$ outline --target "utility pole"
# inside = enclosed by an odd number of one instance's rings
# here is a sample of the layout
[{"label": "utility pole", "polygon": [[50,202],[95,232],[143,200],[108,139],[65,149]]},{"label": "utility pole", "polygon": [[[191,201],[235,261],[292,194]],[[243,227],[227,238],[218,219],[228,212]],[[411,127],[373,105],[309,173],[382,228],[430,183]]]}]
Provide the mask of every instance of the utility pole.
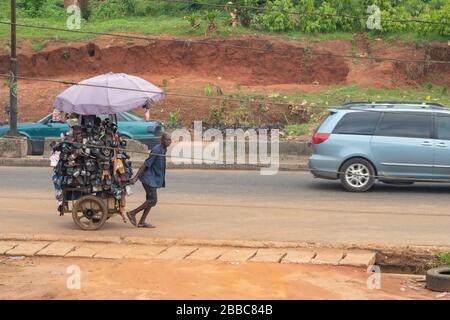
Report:
[{"label": "utility pole", "polygon": [[10,127],[9,136],[18,136],[17,129],[17,64],[16,41],[16,0],[11,0],[11,52],[10,61],[11,65],[10,78],[10,107],[9,111],[10,115]]}]

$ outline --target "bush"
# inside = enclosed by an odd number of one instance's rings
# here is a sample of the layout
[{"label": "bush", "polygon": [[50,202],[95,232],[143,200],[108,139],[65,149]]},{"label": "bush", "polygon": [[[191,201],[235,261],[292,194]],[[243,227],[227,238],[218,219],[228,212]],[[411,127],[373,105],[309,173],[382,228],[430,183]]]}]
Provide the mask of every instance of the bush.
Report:
[{"label": "bush", "polygon": [[225,120],[225,107],[222,103],[220,106],[212,106],[210,109],[209,114],[207,120],[208,124],[213,125],[217,125],[222,124]]},{"label": "bush", "polygon": [[[138,14],[137,9],[138,5],[136,0],[107,0],[103,1],[97,1],[90,7],[94,8],[93,12],[93,16],[97,18],[120,18],[126,16],[133,16]],[[141,14],[142,12],[142,7],[139,7]]]},{"label": "bush", "polygon": [[249,108],[245,102],[241,102],[240,106],[237,108],[229,111],[226,118],[226,123],[228,123],[234,125],[247,125],[251,122],[250,120],[251,116],[251,112]]},{"label": "bush", "polygon": [[437,254],[437,257],[441,265],[450,265],[450,252],[442,252]]},{"label": "bush", "polygon": [[402,22],[384,21],[385,20],[411,20],[412,18],[411,14],[408,12],[404,6],[397,5],[393,5],[391,1],[383,0],[377,0],[373,3],[381,8],[381,22],[382,28],[380,31],[383,33],[395,33],[402,32],[408,30],[414,29],[414,24]]},{"label": "bush", "polygon": [[[450,2],[445,0],[299,0],[235,0],[232,7],[236,9],[239,22],[243,27],[250,27],[273,32],[278,32],[294,30],[309,34],[341,31],[348,32],[389,33],[393,34],[412,31],[422,34],[438,34],[442,36],[450,36],[450,27],[448,23],[450,15]],[[227,15],[199,2],[188,2],[184,3],[149,0],[89,0],[90,8],[86,6],[87,0],[80,0],[84,19],[88,19],[91,7],[93,17],[100,19],[121,18],[127,16],[174,16],[187,17],[193,27],[198,25],[198,12],[209,12],[203,17],[207,20],[208,32],[214,32],[217,28],[218,20]],[[58,17],[65,16],[62,0],[18,0],[18,15],[26,17]],[[367,8],[373,4],[377,5],[381,11],[381,30],[369,30],[366,25],[368,17]],[[9,16],[9,4],[4,1],[0,1],[0,17],[6,20]],[[421,20],[434,21],[438,24],[400,22],[394,22],[386,20],[414,20]],[[209,0],[208,3],[223,6],[227,4],[229,0]]]},{"label": "bush", "polygon": [[198,5],[191,4],[187,3],[171,3],[167,2],[145,1],[141,1],[137,6],[140,12],[144,7],[145,15],[156,16],[162,16],[166,15],[175,16],[184,16],[188,12],[195,11],[199,11]]},{"label": "bush", "polygon": [[240,24],[245,27],[249,27],[251,23],[253,18],[255,17],[254,10],[256,10],[252,8],[257,8],[258,6],[258,0],[243,0],[236,2],[237,6],[237,11],[238,19]]},{"label": "bush", "polygon": [[95,4],[93,7],[93,16],[96,18],[117,18],[125,16],[122,4],[120,0],[106,0]]},{"label": "bush", "polygon": [[295,8],[297,12],[304,13],[304,15],[299,16],[298,29],[306,33],[310,33],[315,32],[318,28],[317,20],[318,16],[316,15],[312,15],[311,13],[315,12],[315,7],[314,0],[300,0]]},{"label": "bush", "polygon": [[122,0],[122,6],[126,15],[134,15],[136,12],[136,0]]},{"label": "bush", "polygon": [[189,23],[192,28],[197,28],[200,26],[201,22],[201,17],[199,13],[197,12],[193,12],[183,18],[188,21],[189,21]]},{"label": "bush", "polygon": [[137,16],[143,16],[147,14],[146,10],[147,10],[148,3],[144,0],[136,0],[135,4],[134,13]]},{"label": "bush", "polygon": [[293,30],[296,24],[295,19],[293,12],[294,10],[294,6],[292,0],[268,0],[266,4],[264,12],[260,15],[255,22],[259,24],[263,29],[270,31],[280,31]]},{"label": "bush", "polygon": [[17,8],[23,12],[27,15],[31,17],[36,17],[40,15],[42,9],[45,2],[45,0],[19,0],[17,3]]},{"label": "bush", "polygon": [[[401,22],[401,20],[425,20],[447,23],[450,15],[450,3],[440,0],[432,0],[428,2],[417,0],[350,0],[346,1],[336,0],[267,0],[263,12],[253,16],[251,26],[269,31],[280,31],[297,30],[307,33],[344,31],[349,32],[367,32],[398,33],[418,30],[422,33],[437,33],[441,35],[450,35],[450,26],[442,24],[432,24]],[[370,14],[366,11],[372,3],[380,8],[382,30],[369,30],[366,24]],[[386,20],[400,20],[399,22]]]},{"label": "bush", "polygon": [[[448,23],[448,17],[450,17],[450,3],[443,6],[438,10],[432,10],[430,6],[425,7],[419,16],[417,20],[421,20],[434,21],[440,23]],[[450,25],[428,24],[417,24],[418,31],[422,34],[437,33],[441,35],[450,35]]]},{"label": "bush", "polygon": [[338,17],[336,17],[337,13],[336,9],[326,2],[323,2],[316,11],[320,14],[314,17],[314,22],[312,22],[306,31],[310,33],[315,32],[333,32],[337,30]]},{"label": "bush", "polygon": [[207,28],[206,32],[207,34],[209,33],[210,34],[216,31],[217,31],[217,20],[220,14],[220,11],[215,9],[213,10],[211,10],[205,11],[204,16],[204,18],[207,23]]},{"label": "bush", "polygon": [[358,18],[350,18],[353,17],[360,17],[365,16],[368,4],[365,4],[363,0],[349,0],[345,1],[337,0],[331,0],[330,3],[331,7],[335,8],[337,14],[342,16],[335,18],[337,30],[352,32],[361,31],[365,26],[366,20]]},{"label": "bush", "polygon": [[59,17],[65,15],[65,11],[62,2],[57,0],[17,0],[17,16],[34,17]]},{"label": "bush", "polygon": [[10,18],[10,13],[11,15],[9,3],[3,2],[1,2],[0,5],[0,19],[5,20],[9,20]]},{"label": "bush", "polygon": [[172,129],[181,127],[181,112],[179,108],[172,112],[169,112],[169,117],[167,126]]}]

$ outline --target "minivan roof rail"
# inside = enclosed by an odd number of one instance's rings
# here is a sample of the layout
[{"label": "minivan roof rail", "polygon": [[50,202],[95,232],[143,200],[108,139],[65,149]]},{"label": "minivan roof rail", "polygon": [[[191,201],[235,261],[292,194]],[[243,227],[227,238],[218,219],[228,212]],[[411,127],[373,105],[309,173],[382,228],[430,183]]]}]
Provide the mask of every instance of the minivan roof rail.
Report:
[{"label": "minivan roof rail", "polygon": [[413,107],[426,108],[439,109],[446,108],[445,106],[439,103],[433,102],[410,102],[400,101],[402,102],[396,101],[377,101],[369,102],[371,101],[367,101],[363,102],[351,102],[343,104],[343,106],[349,108],[353,106],[358,107],[364,106],[365,107],[370,107],[374,108],[380,106],[391,105],[388,107],[392,107],[396,106],[401,107],[408,106]]}]

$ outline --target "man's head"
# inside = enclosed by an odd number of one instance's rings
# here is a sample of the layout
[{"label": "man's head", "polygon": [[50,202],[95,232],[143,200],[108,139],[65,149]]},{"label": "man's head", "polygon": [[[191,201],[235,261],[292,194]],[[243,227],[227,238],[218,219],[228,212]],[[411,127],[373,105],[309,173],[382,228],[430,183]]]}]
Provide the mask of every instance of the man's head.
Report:
[{"label": "man's head", "polygon": [[164,146],[166,148],[170,146],[171,142],[171,138],[170,134],[166,133],[162,133],[164,134],[161,137],[161,142],[162,146]]}]

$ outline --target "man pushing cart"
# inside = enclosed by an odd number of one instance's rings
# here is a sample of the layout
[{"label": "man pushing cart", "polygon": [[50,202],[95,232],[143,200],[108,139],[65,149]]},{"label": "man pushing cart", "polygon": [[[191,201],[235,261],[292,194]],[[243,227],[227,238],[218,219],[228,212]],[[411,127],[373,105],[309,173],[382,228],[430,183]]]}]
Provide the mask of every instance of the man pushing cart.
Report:
[{"label": "man pushing cart", "polygon": [[[126,141],[121,138],[118,131],[116,114],[144,106],[147,110],[151,104],[161,100],[164,96],[163,91],[150,83],[140,78],[123,74],[109,73],[83,81],[67,89],[55,99],[55,109],[69,114],[79,114],[81,121],[72,125],[69,131],[60,141],[52,143],[53,151],[54,172],[53,179],[60,213],[71,212],[74,221],[82,230],[98,230],[114,213],[120,213],[125,223],[125,198],[130,185],[145,171],[139,170],[139,176],[132,178],[131,160],[126,151]],[[146,206],[143,213],[148,212],[141,219],[140,227],[146,226],[145,219],[149,211]],[[153,168],[155,161],[150,159],[146,162],[149,168]],[[152,183],[153,187],[161,187]],[[135,225],[135,219],[130,221]],[[163,139],[166,146],[168,141]],[[147,172],[141,180],[146,178]]]}]

